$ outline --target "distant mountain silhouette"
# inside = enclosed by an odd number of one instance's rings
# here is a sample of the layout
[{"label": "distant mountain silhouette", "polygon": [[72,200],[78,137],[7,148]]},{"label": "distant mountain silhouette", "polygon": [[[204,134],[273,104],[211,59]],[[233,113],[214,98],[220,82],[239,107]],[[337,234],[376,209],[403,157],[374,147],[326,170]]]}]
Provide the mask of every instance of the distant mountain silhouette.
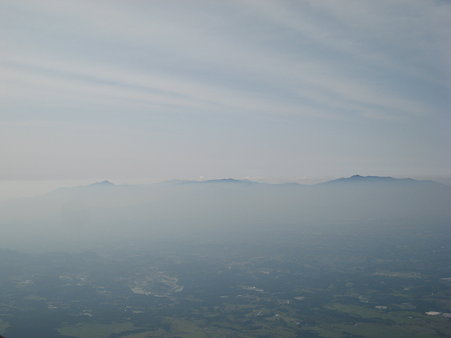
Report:
[{"label": "distant mountain silhouette", "polygon": [[406,183],[421,182],[410,178],[397,178],[386,176],[370,176],[352,175],[354,176],[344,178],[340,178],[326,182],[320,183],[320,185],[335,184],[341,184],[362,183]]},{"label": "distant mountain silhouette", "polygon": [[109,187],[114,186],[114,184],[107,180],[103,180],[105,181],[96,182],[87,186],[88,187]]},{"label": "distant mountain silhouette", "polygon": [[[362,176],[357,174],[352,176],[340,178],[324,182],[310,185],[311,186],[319,186],[333,184],[367,183],[425,183],[440,184],[432,181],[420,181],[410,178],[396,178],[388,176]],[[199,181],[181,180],[174,180],[166,182],[167,183],[194,184],[229,184],[264,185],[268,183],[266,183],[249,180],[245,180],[230,178],[222,178],[218,179],[215,179]],[[284,182],[286,183],[270,184],[276,186],[291,186],[296,187],[307,186],[307,185],[294,182]]]},{"label": "distant mountain silhouette", "polygon": [[33,196],[0,203],[0,228],[2,232],[0,243],[9,248],[10,243],[17,243],[18,247],[37,246],[55,249],[70,247],[88,249],[100,245],[114,245],[128,241],[161,241],[177,239],[183,242],[187,237],[200,238],[205,233],[219,239],[225,233],[238,232],[245,228],[257,236],[264,232],[277,232],[281,229],[297,229],[327,225],[345,226],[349,224],[412,224],[426,227],[430,224],[451,225],[451,186],[432,182],[372,176],[366,177],[356,175],[314,185],[288,184],[268,184],[230,178],[199,181],[188,181],[133,185],[118,185],[105,181],[79,187],[59,189],[41,196]]},{"label": "distant mountain silhouette", "polygon": [[[307,185],[295,182],[286,182],[284,183],[268,184],[274,186],[291,186],[296,187],[333,185],[340,184],[375,184],[377,183],[382,184],[405,183],[428,184],[443,185],[433,181],[416,180],[411,178],[398,178],[387,176],[362,176],[357,174],[352,176],[340,178],[320,183],[309,185]],[[187,184],[217,185],[221,184],[230,185],[267,185],[268,183],[261,182],[243,179],[227,178],[218,178],[220,179],[198,180],[171,180],[160,183],[161,184]],[[85,186],[81,186],[80,188],[99,187],[122,187],[122,185],[117,185],[107,180],[94,183]],[[147,186],[138,184],[134,187],[143,186]]]},{"label": "distant mountain silhouette", "polygon": [[203,181],[203,183],[225,183],[230,184],[228,183],[239,184],[257,184],[259,183],[254,181],[248,180],[241,180],[230,178],[225,178],[221,179],[215,179]]},{"label": "distant mountain silhouette", "polygon": [[164,187],[175,186],[179,185],[211,187],[212,190],[216,187],[253,187],[257,188],[270,187],[278,188],[289,187],[293,189],[303,189],[307,188],[311,189],[331,186],[358,186],[367,185],[372,187],[392,185],[401,186],[423,186],[449,188],[449,186],[439,183],[431,181],[416,180],[409,178],[400,178],[376,176],[368,176],[354,175],[350,177],[340,178],[316,184],[301,184],[296,182],[274,183],[268,183],[242,179],[228,178],[224,178],[205,180],[172,180],[153,184],[117,185],[107,180],[97,182],[83,186],[68,188],[60,188],[49,193],[50,195],[61,192],[68,193],[74,192],[89,191],[108,192],[115,193],[119,191],[130,191],[128,192],[138,191],[142,192],[146,190],[159,187],[165,189]]},{"label": "distant mountain silhouette", "polygon": [[61,187],[45,194],[43,195],[51,195],[61,193],[67,193],[83,191],[88,190],[96,190],[99,188],[104,189],[102,188],[107,188],[120,187],[107,180],[103,180],[105,181],[101,181],[85,185],[70,187]]}]

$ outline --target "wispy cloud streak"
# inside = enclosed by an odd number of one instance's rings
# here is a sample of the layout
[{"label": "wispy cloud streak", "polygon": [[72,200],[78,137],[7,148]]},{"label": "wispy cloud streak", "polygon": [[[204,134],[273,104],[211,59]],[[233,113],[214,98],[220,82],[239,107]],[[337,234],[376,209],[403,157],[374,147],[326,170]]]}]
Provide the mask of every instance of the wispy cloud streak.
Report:
[{"label": "wispy cloud streak", "polygon": [[[416,144],[421,159],[429,148],[436,148],[448,141],[445,131],[450,124],[451,84],[451,6],[448,2],[415,0],[314,1],[236,0],[224,2],[198,1],[86,1],[26,0],[21,2],[5,1],[0,4],[0,121],[39,121],[89,124],[108,121],[109,116],[126,116],[137,125],[144,126],[147,120],[142,116],[153,116],[160,123],[183,129],[186,123],[166,116],[179,116],[193,121],[193,133],[207,133],[214,123],[210,119],[218,119],[218,133],[226,134],[239,124],[258,140],[264,137],[268,123],[284,121],[292,133],[310,128],[319,132],[314,138],[298,136],[289,144],[327,140],[332,125],[348,136],[339,141],[344,148],[352,144],[352,135],[369,148],[378,142],[371,125],[377,123],[399,152],[408,144],[418,142],[414,134],[423,133],[428,146]],[[450,164],[438,154],[437,164],[445,168]],[[273,138],[286,136],[288,131],[277,130]]]}]

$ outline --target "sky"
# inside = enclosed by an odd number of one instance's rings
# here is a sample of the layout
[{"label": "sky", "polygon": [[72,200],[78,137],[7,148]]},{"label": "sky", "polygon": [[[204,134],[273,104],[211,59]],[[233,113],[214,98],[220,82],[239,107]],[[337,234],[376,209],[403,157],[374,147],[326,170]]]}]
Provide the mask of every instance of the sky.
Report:
[{"label": "sky", "polygon": [[283,1],[250,0],[210,1],[122,1],[0,0],[0,182],[103,179],[122,182],[155,182],[170,179],[235,178],[295,180],[310,178],[349,176],[353,174],[405,177],[451,176],[451,2],[435,0]]}]

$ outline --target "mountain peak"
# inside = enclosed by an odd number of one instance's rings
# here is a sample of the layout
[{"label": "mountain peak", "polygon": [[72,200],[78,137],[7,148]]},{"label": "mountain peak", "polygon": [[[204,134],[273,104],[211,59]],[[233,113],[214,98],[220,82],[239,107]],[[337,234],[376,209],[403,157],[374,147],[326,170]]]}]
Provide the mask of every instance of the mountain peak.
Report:
[{"label": "mountain peak", "polygon": [[362,176],[358,174],[356,174],[350,177],[339,178],[331,181],[325,182],[326,184],[335,183],[373,183],[404,182],[415,182],[415,180],[410,178],[396,178],[388,176]]},{"label": "mountain peak", "polygon": [[205,183],[255,183],[255,182],[247,180],[242,180],[231,178],[222,178],[220,179],[215,179],[203,181]]},{"label": "mountain peak", "polygon": [[94,183],[89,185],[89,186],[94,187],[102,187],[113,186],[115,185],[111,182],[107,180],[105,180],[103,181],[96,182]]}]

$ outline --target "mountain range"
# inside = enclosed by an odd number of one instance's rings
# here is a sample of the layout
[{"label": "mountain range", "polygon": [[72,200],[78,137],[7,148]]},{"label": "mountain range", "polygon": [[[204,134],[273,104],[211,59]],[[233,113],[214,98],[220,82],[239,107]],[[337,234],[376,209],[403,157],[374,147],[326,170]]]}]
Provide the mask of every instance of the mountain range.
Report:
[{"label": "mountain range", "polygon": [[189,240],[216,241],[259,237],[262,233],[270,234],[294,230],[299,231],[323,231],[328,227],[355,226],[356,231],[361,231],[366,226],[378,227],[389,224],[395,228],[402,225],[429,228],[435,226],[449,227],[451,223],[451,186],[428,181],[371,176],[355,175],[314,185],[290,184],[270,184],[229,178],[203,181],[173,181],[153,184],[131,185],[116,185],[108,181],[104,181],[81,187],[59,189],[41,196],[16,200],[0,205],[0,227],[2,231],[0,245],[13,248],[17,246],[53,248],[59,246],[85,248],[103,243],[136,242],[148,243],[175,240],[185,241]]},{"label": "mountain range", "polygon": [[[411,183],[415,184],[419,183],[426,184],[437,184],[441,185],[443,184],[431,181],[416,180],[411,178],[396,178],[388,176],[362,176],[357,174],[352,176],[335,179],[315,184],[303,184],[295,182],[273,183],[270,185],[278,185],[285,186],[289,185],[308,186],[338,184],[352,184],[377,183],[381,184],[388,183]],[[258,181],[229,178],[219,178],[221,179],[197,180],[174,180],[162,182],[165,184],[203,184],[201,185],[210,184],[242,184],[242,185],[271,184]],[[83,187],[111,187],[117,185],[105,179],[104,181],[96,182],[92,184]]]}]

